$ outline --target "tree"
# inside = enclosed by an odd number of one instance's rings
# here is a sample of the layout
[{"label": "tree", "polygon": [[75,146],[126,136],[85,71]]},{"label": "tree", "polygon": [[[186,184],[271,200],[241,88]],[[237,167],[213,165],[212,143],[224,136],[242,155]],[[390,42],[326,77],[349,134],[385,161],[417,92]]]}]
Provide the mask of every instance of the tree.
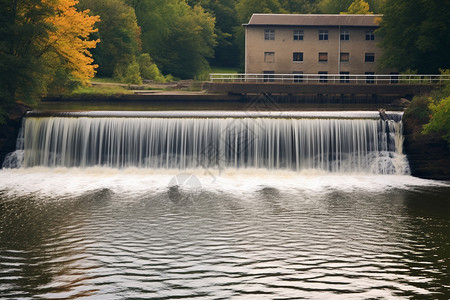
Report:
[{"label": "tree", "polygon": [[95,15],[99,15],[102,21],[96,24],[98,31],[96,35],[102,42],[91,52],[95,62],[99,65],[98,70],[98,76],[112,77],[116,68],[125,68],[133,62],[134,57],[140,55],[141,46],[140,31],[134,9],[123,2],[123,0],[80,0],[78,6],[82,9],[90,9]]},{"label": "tree", "polygon": [[[318,0],[317,5],[321,13],[327,13],[332,14],[336,13],[347,12],[350,6],[355,2],[360,2],[353,0]],[[385,1],[387,0],[367,0],[363,2],[367,2],[374,13],[382,13],[384,9]]]},{"label": "tree", "polygon": [[207,59],[214,56],[213,50],[216,44],[216,36],[214,32],[214,18],[203,10],[200,6],[195,6],[193,9],[183,8],[183,13],[176,18],[169,34],[168,39],[163,48],[164,53],[159,52],[159,59],[162,69],[178,77],[185,78],[192,78],[199,74],[209,66]]},{"label": "tree", "polygon": [[384,67],[392,67],[404,71],[408,69],[416,70],[420,73],[437,73],[440,67],[446,69],[450,68],[450,57],[447,50],[450,49],[450,10],[443,8],[441,0],[431,0],[427,1],[415,0],[388,0],[386,4],[384,16],[378,33],[382,36],[381,46],[384,50],[382,59]]},{"label": "tree", "polygon": [[1,0],[0,29],[0,94],[1,106],[5,109],[18,99],[29,103],[44,95],[56,72],[60,76],[66,76],[66,81],[77,81],[85,84],[94,75],[96,65],[92,65],[89,49],[94,47],[98,41],[89,41],[89,35],[95,31],[92,26],[98,21],[98,17],[89,15],[89,11],[77,11],[75,7],[76,1],[66,0]]},{"label": "tree", "polygon": [[283,8],[278,0],[242,0],[237,3],[236,8],[238,19],[241,23],[247,23],[254,12],[255,13],[288,13],[288,11]]},{"label": "tree", "polygon": [[199,5],[214,17],[216,21],[215,26],[215,33],[217,37],[217,44],[214,50],[214,57],[209,60],[214,66],[231,67],[235,67],[239,65],[239,49],[233,38],[233,28],[239,23],[237,18],[235,6],[236,6],[237,0],[193,0],[188,2],[191,7]]},{"label": "tree", "polygon": [[423,133],[427,134],[434,132],[439,134],[450,144],[450,95],[449,97],[444,98],[437,102],[431,101],[429,107],[431,111],[430,120],[424,127]]},{"label": "tree", "polygon": [[95,48],[99,40],[89,40],[89,36],[98,30],[94,28],[94,24],[101,19],[97,16],[89,16],[89,10],[82,11],[78,11],[75,6],[79,2],[74,0],[63,0],[53,1],[47,0],[55,13],[44,20],[51,24],[53,29],[48,32],[48,39],[42,41],[44,50],[44,54],[47,53],[51,56],[55,53],[61,59],[63,64],[70,70],[73,77],[79,80],[84,84],[88,83],[90,79],[94,77],[96,69],[99,65],[92,65],[93,61],[92,56],[89,50]]},{"label": "tree", "polygon": [[142,31],[142,44],[143,52],[150,54],[159,68],[165,74],[172,74],[175,76],[183,78],[192,78],[196,75],[200,74],[209,65],[207,59],[213,57],[216,43],[216,35],[214,31],[215,25],[215,21],[214,17],[200,6],[190,7],[185,1],[179,0],[128,0],[129,4],[134,7],[137,15],[138,23]]},{"label": "tree", "polygon": [[348,14],[371,14],[369,4],[363,0],[355,0],[349,7],[347,11]]},{"label": "tree", "polygon": [[[126,66],[125,71],[123,74],[123,79],[120,81],[122,81],[129,84],[142,84],[142,80],[140,72],[140,68],[138,62],[134,58],[131,63]],[[122,73],[117,77],[122,77]]]},{"label": "tree", "polygon": [[[429,122],[424,125],[423,134],[438,133],[443,139],[447,141],[450,147],[450,83],[448,80],[445,85],[440,89],[434,91],[428,99],[429,103],[428,108],[431,113],[429,116]],[[450,76],[450,70],[445,70],[441,69],[441,74],[444,75]]]},{"label": "tree", "polygon": [[47,3],[40,0],[23,1],[1,0],[0,27],[0,94],[1,106],[0,110],[6,111],[16,99],[20,99],[29,103],[34,100],[41,94],[45,92],[45,87],[44,80],[48,67],[42,57],[44,49],[39,41],[48,39],[48,33],[51,29],[51,24],[45,21],[47,17],[53,13],[52,8]]},{"label": "tree", "polygon": [[290,13],[296,13],[303,14],[316,13],[317,11],[316,0],[280,0],[280,3],[282,7]]},{"label": "tree", "polygon": [[165,82],[166,78],[161,73],[157,66],[152,60],[149,54],[147,53],[143,53],[139,58],[138,62],[139,64],[141,77],[144,79],[151,80],[159,82]]},{"label": "tree", "polygon": [[350,6],[353,1],[354,0],[320,0],[318,3],[318,7],[321,13],[333,14],[347,11],[348,7]]}]

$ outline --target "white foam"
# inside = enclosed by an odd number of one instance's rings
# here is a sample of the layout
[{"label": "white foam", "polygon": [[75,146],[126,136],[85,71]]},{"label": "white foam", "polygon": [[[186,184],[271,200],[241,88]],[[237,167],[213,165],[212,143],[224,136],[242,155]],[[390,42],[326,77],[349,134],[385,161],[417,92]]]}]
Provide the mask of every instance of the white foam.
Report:
[{"label": "white foam", "polygon": [[[195,169],[191,170],[141,169],[136,168],[118,169],[102,167],[78,168],[54,168],[36,167],[34,168],[0,170],[0,190],[7,194],[16,195],[38,195],[50,197],[74,196],[100,189],[108,189],[116,193],[137,195],[152,194],[163,192],[173,185],[175,176],[189,174],[199,180],[193,188],[208,191],[235,194],[250,194],[267,187],[297,193],[320,193],[330,191],[356,191],[381,192],[390,189],[408,189],[425,186],[450,186],[449,183],[422,179],[406,175],[335,174],[314,170],[306,170],[301,172],[283,171],[270,171],[263,169],[247,169],[219,171],[215,170]],[[182,188],[190,189],[189,180]]]}]

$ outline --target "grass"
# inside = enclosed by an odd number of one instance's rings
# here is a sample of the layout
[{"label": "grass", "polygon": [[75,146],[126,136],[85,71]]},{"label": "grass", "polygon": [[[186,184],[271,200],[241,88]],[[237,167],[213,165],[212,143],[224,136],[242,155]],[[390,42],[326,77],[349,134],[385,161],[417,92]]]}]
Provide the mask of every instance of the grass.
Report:
[{"label": "grass", "polygon": [[238,68],[234,68],[216,67],[210,67],[209,69],[204,71],[199,75],[196,76],[195,80],[202,81],[209,81],[209,74],[212,73],[218,73],[235,74],[240,72],[240,69]]},{"label": "grass", "polygon": [[240,69],[238,68],[230,68],[210,67],[209,73],[216,73],[231,74],[235,74],[240,72]]},{"label": "grass", "polygon": [[117,83],[119,84],[120,82],[114,79],[115,78],[107,77],[96,77],[91,80],[91,81],[95,83]]},{"label": "grass", "polygon": [[71,94],[71,96],[84,95],[100,95],[109,96],[123,94],[133,94],[133,91],[131,91],[124,87],[120,86],[105,86],[101,85],[103,86],[81,86],[75,89]]}]

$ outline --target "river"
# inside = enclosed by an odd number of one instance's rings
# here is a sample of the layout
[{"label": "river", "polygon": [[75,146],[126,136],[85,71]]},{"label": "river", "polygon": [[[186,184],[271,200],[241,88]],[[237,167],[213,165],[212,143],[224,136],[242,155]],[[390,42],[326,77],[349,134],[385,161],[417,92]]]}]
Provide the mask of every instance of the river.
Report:
[{"label": "river", "polygon": [[[90,127],[88,137],[77,122],[57,119],[33,120],[27,126],[43,136],[52,136],[46,143],[24,133],[23,167],[0,170],[0,298],[107,299],[287,299],[446,299],[450,297],[450,183],[411,177],[405,165],[392,163],[398,158],[398,139],[389,137],[395,128],[372,120],[351,120],[351,126],[334,122],[333,136],[323,135],[330,121],[312,121],[321,133],[308,133],[319,147],[310,158],[311,164],[305,164],[306,157],[295,158],[295,143],[279,155],[292,159],[279,165],[269,159],[266,152],[253,150],[260,143],[277,145],[293,132],[290,128],[304,127],[303,120],[274,131],[273,122],[265,122],[250,132],[262,137],[273,131],[279,139],[244,138],[254,146],[242,150],[245,159],[227,154],[223,167],[187,162],[183,168],[143,164],[132,157],[119,163],[101,157],[115,147],[86,151],[81,145],[104,141],[91,133],[102,134],[97,128],[105,128],[113,141],[113,131],[121,132],[123,143],[120,149],[144,149],[125,134],[130,127],[108,127],[100,118],[95,121],[104,124]],[[176,127],[171,119],[162,122],[171,128],[180,128],[179,141],[183,140],[183,135],[203,137],[198,123],[181,122],[187,127]],[[185,161],[192,160],[196,152],[188,145],[173,148],[177,157],[183,155]],[[353,154],[350,163],[340,161],[327,148]],[[79,150],[76,155],[60,149],[62,139]],[[157,136],[147,144],[164,146],[167,140]],[[243,142],[237,141],[222,149],[237,149]],[[143,131],[142,119],[132,119],[132,123]],[[215,125],[200,121],[211,134]],[[83,155],[95,156],[94,163]],[[367,137],[367,143],[354,142]],[[233,133],[238,127],[227,125]],[[347,168],[361,162],[355,170]],[[378,168],[370,167],[374,159]],[[126,156],[117,149],[119,158]],[[360,150],[362,144],[370,150]],[[67,134],[75,127],[75,134]]]}]

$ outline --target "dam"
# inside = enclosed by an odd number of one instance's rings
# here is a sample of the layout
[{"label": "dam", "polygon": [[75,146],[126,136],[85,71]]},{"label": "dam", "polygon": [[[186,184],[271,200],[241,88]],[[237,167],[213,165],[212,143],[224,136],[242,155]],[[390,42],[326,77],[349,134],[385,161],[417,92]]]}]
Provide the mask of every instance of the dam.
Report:
[{"label": "dam", "polygon": [[[380,174],[408,174],[408,164],[402,150],[402,134],[401,113],[390,113],[391,120],[381,120],[378,112],[228,112],[213,111],[181,112],[161,112],[95,112],[54,114],[50,117],[33,113],[24,119],[23,133],[23,149],[18,149],[24,161],[17,164],[24,167],[42,166],[49,167],[82,167],[103,166],[117,168],[133,167],[158,169],[223,168],[252,168],[274,170],[280,169],[298,171],[306,169],[316,169],[329,172],[347,173],[352,172]],[[14,159],[10,157],[6,161],[4,167]]]}]

